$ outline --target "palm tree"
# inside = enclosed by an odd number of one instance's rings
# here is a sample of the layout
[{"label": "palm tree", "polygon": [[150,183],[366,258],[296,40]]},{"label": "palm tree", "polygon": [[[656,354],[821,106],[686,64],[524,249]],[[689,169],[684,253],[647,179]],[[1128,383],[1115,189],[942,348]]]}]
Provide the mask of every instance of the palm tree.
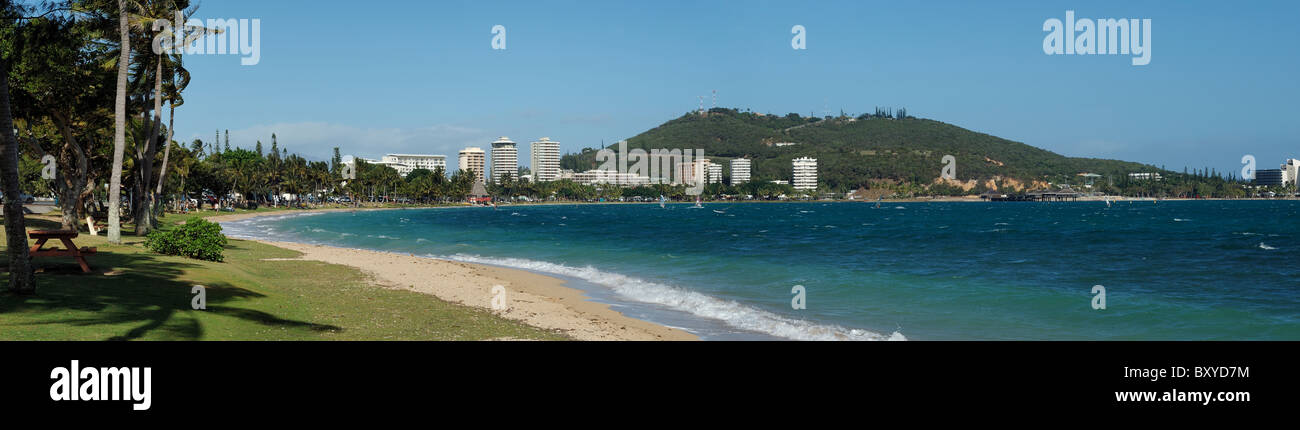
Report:
[{"label": "palm tree", "polygon": [[[184,101],[180,94],[190,83],[190,74],[183,66],[181,47],[186,46],[207,34],[220,34],[221,30],[188,25],[189,19],[198,8],[198,4],[190,5],[188,0],[156,0],[149,3],[150,16],[140,18],[141,22],[148,22],[151,28],[154,21],[169,21],[177,11],[181,12],[182,34],[186,35],[180,46],[175,46],[171,53],[157,51],[157,68],[155,73],[154,102],[155,120],[145,152],[141,154],[146,162],[142,163],[144,182],[141,187],[143,203],[139,209],[137,234],[146,234],[153,224],[153,209],[162,207],[157,202],[157,196],[162,194],[173,134],[175,106],[183,105]],[[169,108],[169,119],[168,134],[164,142],[164,155],[155,190],[149,190],[149,181],[154,180],[150,170],[157,151],[155,144],[161,121],[161,102],[164,97],[167,101]],[[174,38],[174,29],[163,29],[159,36],[170,40]],[[168,72],[163,74],[164,66]]]},{"label": "palm tree", "polygon": [[120,220],[122,167],[125,147],[127,84],[130,58],[130,38],[127,5],[126,0],[118,0],[120,43],[120,52],[117,66],[118,70],[115,107],[115,124],[113,159],[109,187],[108,242],[115,244],[121,244],[121,231]]},{"label": "palm tree", "polygon": [[181,94],[190,82],[190,74],[182,65],[181,53],[178,51],[172,55],[172,80],[163,87],[168,100],[169,114],[168,136],[165,140],[164,156],[154,196],[162,195],[170,156],[171,141],[174,136],[174,121],[175,107],[185,104]]}]

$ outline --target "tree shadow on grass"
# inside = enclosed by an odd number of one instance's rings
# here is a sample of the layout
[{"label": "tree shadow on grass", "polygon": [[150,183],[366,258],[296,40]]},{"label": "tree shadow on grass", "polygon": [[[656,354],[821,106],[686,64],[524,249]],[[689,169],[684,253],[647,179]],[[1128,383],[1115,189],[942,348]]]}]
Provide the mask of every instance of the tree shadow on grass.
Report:
[{"label": "tree shadow on grass", "polygon": [[[195,295],[190,291],[195,284],[181,279],[185,269],[198,267],[200,263],[168,261],[156,255],[140,253],[127,254],[107,252],[94,255],[92,265],[100,271],[83,275],[75,262],[35,261],[44,271],[37,274],[37,295],[21,296],[0,292],[0,315],[10,315],[17,325],[64,325],[78,327],[103,326],[107,340],[127,340],[138,339],[150,334],[166,339],[197,340],[203,338],[204,330],[190,312],[209,312],[266,326],[324,331],[343,331],[340,327],[281,318],[267,312],[237,307],[237,302],[267,297],[261,293],[226,283],[206,284],[206,310],[193,310],[191,302]],[[120,324],[135,326],[124,333],[114,334]],[[7,275],[0,282],[0,288],[7,287]],[[8,257],[1,251],[0,262]]]}]

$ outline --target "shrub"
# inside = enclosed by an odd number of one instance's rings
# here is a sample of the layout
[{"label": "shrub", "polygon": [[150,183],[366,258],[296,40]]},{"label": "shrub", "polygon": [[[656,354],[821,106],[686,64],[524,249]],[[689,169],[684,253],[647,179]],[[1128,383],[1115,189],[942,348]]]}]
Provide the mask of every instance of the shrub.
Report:
[{"label": "shrub", "polygon": [[156,230],[148,234],[145,244],[152,251],[167,255],[180,255],[201,260],[214,261],[223,261],[223,249],[227,242],[227,238],[222,234],[220,225],[200,218],[195,218],[182,225],[166,230]]}]

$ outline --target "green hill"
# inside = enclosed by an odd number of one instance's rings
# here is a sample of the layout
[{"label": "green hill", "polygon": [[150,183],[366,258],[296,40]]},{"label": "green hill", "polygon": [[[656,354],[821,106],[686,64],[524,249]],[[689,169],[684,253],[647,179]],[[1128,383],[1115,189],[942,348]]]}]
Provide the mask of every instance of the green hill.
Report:
[{"label": "green hill", "polygon": [[[962,182],[977,181],[974,191],[982,191],[991,180],[1001,188],[1042,188],[1048,183],[1081,183],[1080,173],[1095,173],[1107,178],[1121,178],[1132,172],[1161,171],[1153,166],[1124,161],[1068,157],[1021,143],[932,120],[909,117],[898,119],[869,115],[857,117],[809,118],[793,114],[777,116],[715,108],[704,114],[690,112],[627,140],[629,149],[702,148],[709,158],[729,169],[727,160],[745,156],[753,160],[753,180],[790,179],[792,158],[807,156],[818,159],[819,183],[828,190],[841,192],[881,183],[933,185],[941,174],[943,155],[953,155],[957,161],[957,179]],[[595,168],[595,148],[562,157],[562,167],[579,171]],[[780,147],[775,143],[795,143]]]}]

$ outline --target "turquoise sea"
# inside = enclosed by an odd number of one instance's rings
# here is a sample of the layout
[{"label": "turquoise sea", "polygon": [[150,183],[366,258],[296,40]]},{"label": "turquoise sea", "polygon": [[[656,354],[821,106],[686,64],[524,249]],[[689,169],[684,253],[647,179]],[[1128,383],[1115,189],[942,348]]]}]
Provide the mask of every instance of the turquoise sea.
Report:
[{"label": "turquoise sea", "polygon": [[[999,203],[835,203],[706,203],[702,210],[683,204],[527,205],[344,212],[270,216],[223,224],[228,235],[387,251],[518,268],[565,278],[593,298],[638,318],[687,329],[706,339],[997,340],[1300,340],[1300,201],[1147,201],[1143,202]],[[1106,309],[1093,309],[1095,285],[1104,286]],[[793,310],[794,287],[803,286],[806,308]]]}]

